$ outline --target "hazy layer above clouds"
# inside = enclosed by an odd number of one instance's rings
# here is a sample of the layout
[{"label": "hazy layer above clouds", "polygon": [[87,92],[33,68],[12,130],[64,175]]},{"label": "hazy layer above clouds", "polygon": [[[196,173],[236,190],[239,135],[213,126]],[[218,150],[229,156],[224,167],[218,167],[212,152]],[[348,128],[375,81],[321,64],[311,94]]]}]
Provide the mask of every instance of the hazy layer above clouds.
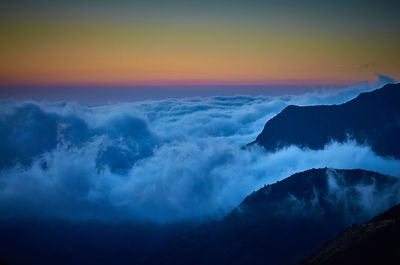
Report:
[{"label": "hazy layer above clouds", "polygon": [[1,101],[0,107],[0,212],[2,217],[61,218],[72,220],[94,219],[99,220],[146,220],[165,222],[193,219],[200,220],[222,216],[238,205],[245,196],[264,185],[279,180],[299,171],[320,167],[349,168],[361,168],[394,175],[400,175],[400,161],[384,159],[377,156],[366,146],[359,146],[350,140],[346,144],[332,143],[320,151],[302,150],[293,146],[275,153],[266,153],[257,147],[243,151],[240,147],[254,140],[268,120],[289,104],[325,104],[342,103],[365,90],[370,90],[383,84],[379,83],[374,86],[355,87],[333,93],[317,93],[300,96],[268,97],[241,96],[231,97],[192,98],[177,100],[166,100],[119,104],[90,107],[69,102]]}]

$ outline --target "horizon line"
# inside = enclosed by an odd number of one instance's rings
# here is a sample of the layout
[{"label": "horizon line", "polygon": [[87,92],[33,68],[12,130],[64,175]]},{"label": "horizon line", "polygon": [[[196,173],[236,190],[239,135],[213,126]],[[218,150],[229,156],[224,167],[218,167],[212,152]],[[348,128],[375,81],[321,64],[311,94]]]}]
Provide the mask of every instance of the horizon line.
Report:
[{"label": "horizon line", "polygon": [[131,82],[98,82],[94,81],[74,82],[26,82],[22,81],[10,82],[11,81],[0,82],[0,87],[36,87],[40,86],[47,87],[53,86],[58,87],[80,87],[84,86],[95,87],[107,87],[111,86],[122,87],[170,87],[172,86],[183,87],[187,86],[192,87],[215,86],[221,87],[228,86],[258,86],[262,87],[279,86],[345,86],[368,82],[375,82],[372,80],[337,80],[315,79],[297,79],[275,80],[220,80],[182,79],[180,80],[151,80]]}]

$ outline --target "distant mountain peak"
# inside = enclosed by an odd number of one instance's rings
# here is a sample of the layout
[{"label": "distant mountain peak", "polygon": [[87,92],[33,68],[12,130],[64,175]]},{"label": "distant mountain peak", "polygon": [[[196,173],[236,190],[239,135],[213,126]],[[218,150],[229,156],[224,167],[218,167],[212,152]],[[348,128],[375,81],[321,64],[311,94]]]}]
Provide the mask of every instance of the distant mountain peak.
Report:
[{"label": "distant mountain peak", "polygon": [[255,143],[262,146],[268,151],[274,151],[291,145],[295,145],[302,148],[306,147],[312,149],[322,149],[328,144],[333,141],[340,142],[345,142],[350,139],[355,141],[359,144],[370,146],[373,151],[379,155],[400,158],[400,117],[400,83],[398,84],[388,84],[381,88],[370,92],[362,93],[355,98],[343,104],[334,105],[299,106],[293,105],[289,105],[278,114],[266,123],[263,130],[252,144]]}]

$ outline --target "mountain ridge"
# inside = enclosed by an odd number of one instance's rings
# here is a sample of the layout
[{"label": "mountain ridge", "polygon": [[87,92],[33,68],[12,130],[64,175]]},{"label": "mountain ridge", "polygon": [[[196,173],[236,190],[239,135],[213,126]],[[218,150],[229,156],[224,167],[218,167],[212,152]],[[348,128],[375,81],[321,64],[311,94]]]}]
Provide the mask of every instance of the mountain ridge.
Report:
[{"label": "mountain ridge", "polygon": [[[222,220],[201,226],[170,241],[157,251],[148,257],[142,264],[287,264],[294,264],[317,249],[321,244],[351,224],[364,222],[372,216],[399,202],[400,194],[400,182],[397,178],[359,169],[355,170],[342,170],[327,168],[309,170],[295,174],[281,181],[264,187],[245,198],[241,204]],[[363,204],[363,193],[366,189],[374,199],[384,198],[375,202],[383,205],[381,209],[376,209],[371,213],[368,205]]]},{"label": "mountain ridge", "polygon": [[269,151],[275,151],[291,145],[318,150],[333,141],[344,143],[349,140],[355,140],[358,144],[369,145],[376,154],[387,157],[400,158],[400,142],[397,136],[400,135],[400,103],[400,83],[396,84],[388,84],[379,89],[369,92],[361,93],[355,98],[345,103],[337,105],[325,105],[303,106],[289,105],[266,123],[262,131],[250,145],[255,144],[262,146]]},{"label": "mountain ridge", "polygon": [[316,252],[300,262],[300,265],[323,265],[346,264],[398,264],[400,260],[400,240],[398,236],[400,232],[400,203],[362,225],[354,225],[341,232],[334,238],[328,241],[319,248]]}]

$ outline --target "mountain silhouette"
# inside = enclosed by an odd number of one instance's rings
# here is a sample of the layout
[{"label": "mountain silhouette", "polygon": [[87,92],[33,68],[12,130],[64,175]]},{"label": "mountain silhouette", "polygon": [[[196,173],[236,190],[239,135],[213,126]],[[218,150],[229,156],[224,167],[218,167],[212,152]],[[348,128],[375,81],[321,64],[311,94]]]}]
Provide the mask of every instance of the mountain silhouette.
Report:
[{"label": "mountain silhouette", "polygon": [[314,265],[355,264],[378,264],[391,265],[400,264],[400,205],[396,205],[382,214],[361,225],[354,225],[338,234],[335,238],[326,243],[314,254],[300,263],[302,265]]},{"label": "mountain silhouette", "polygon": [[400,83],[398,84],[388,84],[381,88],[368,93],[362,93],[352,100],[340,105],[297,106],[291,105],[282,110],[279,114],[274,117],[267,122],[263,130],[252,144],[256,143],[264,147],[271,152],[291,145],[295,145],[302,148],[319,149],[323,149],[325,145],[332,141],[343,142],[354,139],[357,143],[369,145],[375,153],[379,155],[400,158],[400,107]]},{"label": "mountain silhouette", "polygon": [[[248,196],[241,204],[222,220],[204,225],[173,239],[146,259],[142,264],[294,264],[317,249],[324,242],[353,223],[362,223],[378,213],[399,202],[400,191],[399,187],[400,181],[396,178],[373,172],[361,170],[340,170],[324,168],[325,169],[313,169],[292,175],[288,178],[274,184],[266,186]],[[370,201],[383,208],[371,209]]]}]

